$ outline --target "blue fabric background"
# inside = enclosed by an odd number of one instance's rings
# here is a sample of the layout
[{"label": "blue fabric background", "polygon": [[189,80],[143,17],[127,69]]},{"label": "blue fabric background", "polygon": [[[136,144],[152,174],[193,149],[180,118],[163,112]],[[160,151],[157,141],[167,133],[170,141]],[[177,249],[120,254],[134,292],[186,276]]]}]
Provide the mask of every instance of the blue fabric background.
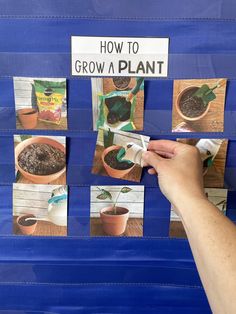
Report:
[{"label": "blue fabric background", "polygon": [[[131,184],[126,182],[90,174],[96,139],[96,133],[92,131],[91,89],[90,80],[70,77],[70,35],[108,36],[153,36],[170,38],[169,74],[167,79],[145,80],[145,117],[143,133],[155,138],[176,138],[171,132],[171,116],[173,79],[227,77],[228,81],[225,114],[225,133],[204,134],[205,137],[229,138],[229,145],[226,165],[225,186],[229,189],[228,202],[228,216],[236,222],[236,31],[236,3],[232,0],[200,0],[196,1],[158,0],[128,0],[111,1],[100,0],[74,1],[52,0],[30,1],[0,0],[0,313],[40,313],[182,313],[211,313],[188,244],[186,240],[168,239],[170,204],[162,195],[156,184],[156,179],[144,172],[141,183],[145,185],[145,203],[144,238],[89,238],[90,184]],[[13,135],[27,132],[15,130],[15,118],[12,76],[51,77],[68,77],[68,88],[69,130],[65,132],[51,131],[51,135],[67,135],[67,158],[69,193],[69,234],[68,238],[18,237],[12,235],[12,184],[14,180],[14,162]],[[43,130],[33,134],[50,134]],[[204,137],[200,132],[191,137]]]}]

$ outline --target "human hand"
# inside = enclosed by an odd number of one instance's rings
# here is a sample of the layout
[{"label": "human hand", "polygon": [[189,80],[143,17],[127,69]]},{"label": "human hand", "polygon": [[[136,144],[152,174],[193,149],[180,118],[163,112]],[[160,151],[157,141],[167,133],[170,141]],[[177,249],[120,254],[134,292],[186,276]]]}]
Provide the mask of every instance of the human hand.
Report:
[{"label": "human hand", "polygon": [[162,192],[172,204],[177,213],[180,214],[181,209],[191,198],[191,201],[200,198],[206,198],[204,191],[203,184],[202,162],[200,157],[200,153],[196,147],[168,140],[158,140],[149,142],[148,151],[143,153],[142,158],[144,162],[144,166],[149,166],[153,167],[148,170],[149,174],[157,174],[160,188]]}]

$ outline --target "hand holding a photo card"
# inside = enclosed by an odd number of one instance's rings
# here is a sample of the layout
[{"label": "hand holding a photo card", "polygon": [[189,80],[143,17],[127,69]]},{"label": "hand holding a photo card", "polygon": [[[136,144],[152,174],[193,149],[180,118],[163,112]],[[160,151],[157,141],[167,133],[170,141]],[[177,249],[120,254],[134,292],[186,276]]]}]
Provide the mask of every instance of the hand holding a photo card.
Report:
[{"label": "hand holding a photo card", "polygon": [[149,174],[158,174],[158,179],[160,188],[163,193],[173,205],[177,211],[179,207],[189,199],[200,198],[206,198],[204,192],[203,185],[202,164],[199,152],[196,148],[189,145],[167,140],[159,140],[155,141],[150,141],[147,152],[143,153],[143,160],[146,166],[151,166],[152,168],[148,170]]},{"label": "hand holding a photo card", "polygon": [[235,313],[236,309],[235,301],[236,295],[236,275],[235,271],[236,257],[236,230],[235,225],[208,200],[203,189],[203,183],[202,164],[199,151],[196,147],[172,141],[159,140],[150,142],[148,148],[148,152],[143,153],[143,159],[146,164],[152,167],[149,171],[150,174],[158,174],[158,179],[161,190],[173,205],[173,209],[177,212],[181,219],[190,244],[199,273],[209,301],[211,308],[214,313]]}]

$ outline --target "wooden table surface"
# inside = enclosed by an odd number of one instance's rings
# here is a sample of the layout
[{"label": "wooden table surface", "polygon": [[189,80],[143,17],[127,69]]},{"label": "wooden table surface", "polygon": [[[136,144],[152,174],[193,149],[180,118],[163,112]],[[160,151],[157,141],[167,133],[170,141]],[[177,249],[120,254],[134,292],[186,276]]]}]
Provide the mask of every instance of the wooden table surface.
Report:
[{"label": "wooden table surface", "polygon": [[169,235],[170,237],[179,238],[187,238],[187,236],[183,226],[182,222],[178,221],[171,221],[170,224]]},{"label": "wooden table surface", "polygon": [[[38,221],[35,232],[34,232],[32,236],[66,236],[67,234],[67,227],[62,226],[58,226],[51,223],[50,222]],[[13,233],[17,235],[23,235],[17,225],[16,221],[17,217],[15,215],[13,218]]]},{"label": "wooden table surface", "polygon": [[[122,236],[133,237],[139,237],[143,236],[143,219],[141,218],[129,218],[125,232]],[[93,236],[109,236],[103,231],[102,224],[100,218],[91,218],[90,223],[90,235]]]},{"label": "wooden table surface", "polygon": [[[225,86],[213,90],[217,98],[210,103],[210,108],[206,116],[201,119],[197,121],[186,121],[188,125],[198,132],[223,132],[224,128],[224,116],[225,94]],[[175,80],[174,83],[173,101],[172,120],[172,128],[174,128],[179,124],[185,120],[178,114],[175,107],[175,103],[177,102],[177,98],[181,91],[190,86],[195,86],[200,87],[204,84],[206,84],[210,87],[214,86],[219,79],[210,79],[208,80]]]},{"label": "wooden table surface", "polygon": [[[225,140],[222,144],[214,160],[213,164],[210,168],[209,167],[207,172],[204,176],[204,187],[219,188],[220,188],[224,187],[224,180],[225,168],[226,158],[227,152],[228,140]],[[192,145],[195,145],[198,140],[194,139],[178,139],[178,141]]]},{"label": "wooden table surface", "polygon": [[[44,122],[42,121],[38,121],[37,126],[34,130],[67,130],[67,119],[66,117],[62,117],[61,119],[61,123],[59,125],[51,123]],[[24,129],[19,120],[17,116],[16,119],[16,129]]]},{"label": "wooden table surface", "polygon": [[[93,164],[92,173],[95,174],[106,176],[108,176],[108,175],[103,165],[101,156],[103,151],[104,151],[104,147],[99,145],[96,145],[96,149],[94,157]],[[139,182],[140,182],[141,175],[142,171],[142,169],[139,165],[135,165],[133,169],[126,175],[121,179],[132,181]]]},{"label": "wooden table surface", "polygon": [[[144,90],[141,90],[137,93],[136,98],[136,105],[134,115],[134,123],[137,131],[138,130],[143,130],[144,107]],[[115,86],[114,86],[112,78],[104,78],[103,81],[103,93],[106,94],[107,94],[115,90]],[[131,78],[131,80],[128,90],[130,90],[136,85],[136,81],[135,78]]]}]

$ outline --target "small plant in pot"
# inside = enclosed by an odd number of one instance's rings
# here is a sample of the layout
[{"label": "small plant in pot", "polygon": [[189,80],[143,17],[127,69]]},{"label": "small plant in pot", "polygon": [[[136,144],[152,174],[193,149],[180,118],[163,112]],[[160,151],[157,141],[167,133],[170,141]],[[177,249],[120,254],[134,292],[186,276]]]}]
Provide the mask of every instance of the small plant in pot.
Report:
[{"label": "small plant in pot", "polygon": [[102,224],[103,229],[106,234],[113,236],[117,236],[122,235],[125,231],[127,224],[127,223],[129,216],[129,211],[127,208],[123,207],[117,206],[117,203],[121,193],[129,193],[132,189],[128,187],[122,187],[118,193],[118,194],[115,200],[114,201],[113,197],[110,192],[104,189],[102,189],[98,188],[98,189],[100,193],[97,197],[97,199],[104,200],[108,199],[111,201],[112,205],[109,206],[104,208],[100,211],[100,216]]}]

